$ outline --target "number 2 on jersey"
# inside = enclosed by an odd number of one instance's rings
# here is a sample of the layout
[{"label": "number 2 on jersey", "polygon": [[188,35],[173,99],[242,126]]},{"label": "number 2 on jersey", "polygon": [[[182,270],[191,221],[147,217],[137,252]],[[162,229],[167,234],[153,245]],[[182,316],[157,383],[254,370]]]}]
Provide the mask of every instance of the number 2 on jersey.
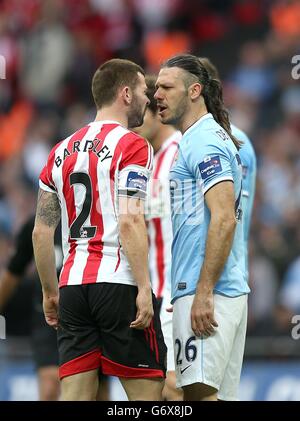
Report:
[{"label": "number 2 on jersey", "polygon": [[[85,173],[81,172],[74,172],[70,174],[70,187],[76,184],[80,184],[84,186],[86,191],[83,205],[79,214],[72,224],[70,228],[70,239],[89,238],[93,238],[96,233],[96,226],[83,226],[90,215],[92,200],[92,192],[91,181],[89,175]],[[76,202],[76,195],[75,200]]]}]

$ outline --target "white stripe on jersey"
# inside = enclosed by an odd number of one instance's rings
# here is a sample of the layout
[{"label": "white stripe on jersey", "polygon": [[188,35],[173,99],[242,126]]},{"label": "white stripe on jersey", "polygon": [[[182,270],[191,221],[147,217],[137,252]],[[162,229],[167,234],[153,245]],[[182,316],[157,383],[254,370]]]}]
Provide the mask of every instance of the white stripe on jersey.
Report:
[{"label": "white stripe on jersey", "polygon": [[[111,274],[113,268],[114,271],[116,265],[116,258],[118,261],[118,247],[115,246],[118,244],[118,225],[117,216],[115,212],[114,203],[115,197],[112,196],[111,189],[113,186],[113,195],[115,195],[115,191],[117,184],[117,179],[115,174],[114,179],[114,185],[111,187],[110,172],[110,166],[104,166],[99,160],[97,168],[97,174],[99,190],[99,198],[103,221],[103,233],[102,240],[104,244],[103,249],[103,257],[98,271],[97,282],[103,282],[107,281],[108,274]],[[107,145],[112,155],[113,155],[116,147],[121,138],[129,132],[121,126],[118,126],[110,132],[106,137],[103,146]]]},{"label": "white stripe on jersey", "polygon": [[[137,285],[134,280],[126,257],[120,248],[118,226],[117,206],[118,169],[122,159],[122,151],[119,149],[120,156],[114,154],[121,139],[132,132],[114,122],[104,121],[100,122],[94,122],[82,129],[84,133],[76,132],[63,141],[55,150],[53,168],[49,169],[61,203],[62,215],[62,238],[64,258],[61,280],[61,285],[76,285],[89,282],[113,282],[133,285]],[[95,225],[95,217],[97,221],[97,225],[101,230],[91,252],[89,247],[92,243],[89,239],[81,238],[69,241],[70,230],[69,211],[72,216],[72,221],[77,219],[82,210],[86,197],[86,188],[78,183],[72,185],[69,192],[64,185],[64,177],[68,176],[64,171],[69,171],[67,159],[71,159],[70,163],[72,172],[83,172],[93,177],[91,184],[95,192],[95,182],[99,188],[96,196],[99,201],[99,210],[96,209],[97,205],[92,202],[92,208],[83,226]],[[95,157],[96,150],[85,152],[81,149],[87,140],[92,141],[99,135],[102,149],[112,159],[100,159],[92,164],[89,157]],[[148,158],[144,149],[143,154],[145,161],[150,167],[152,160],[152,148],[148,143]],[[125,143],[121,144],[124,152],[129,153],[125,146],[127,139],[125,139]],[[71,201],[67,203],[64,194],[68,194]],[[68,147],[71,140],[73,152],[70,152]],[[116,166],[115,175],[109,172]],[[75,209],[73,209],[73,200],[74,196]],[[105,132],[101,132],[102,125]],[[66,162],[63,158],[66,153]],[[99,253],[96,251],[99,245]],[[65,168],[64,161],[68,167]],[[98,217],[102,219],[99,223]]]},{"label": "white stripe on jersey", "polygon": [[[68,217],[67,208],[63,193],[62,173],[63,165],[61,165],[57,168],[54,166],[52,173],[52,177],[54,182],[57,189],[57,194],[60,201],[61,207],[61,227],[63,258],[63,266],[68,256],[69,247],[68,240],[69,235],[68,222]],[[67,147],[70,140],[72,136],[67,137],[56,150],[55,153],[55,160],[59,156],[63,156],[63,150]]]},{"label": "white stripe on jersey", "polygon": [[149,143],[148,144],[148,159],[146,167],[148,169],[150,169],[152,165],[153,159],[153,149]]},{"label": "white stripe on jersey", "polygon": [[[159,151],[154,155],[153,170],[153,175],[160,183],[165,193],[158,196],[163,203],[158,203],[157,207],[163,211],[161,215],[154,210],[153,218],[150,218],[148,226],[149,244],[149,267],[153,292],[159,297],[164,296],[164,292],[166,288],[171,288],[168,284],[169,280],[171,260],[172,230],[171,214],[169,188],[169,173],[178,149],[178,143],[181,138],[181,132],[176,132],[165,141]],[[154,196],[158,190],[155,187],[152,191],[149,199],[154,205],[158,198]],[[161,233],[161,240],[157,238]]]},{"label": "white stripe on jersey", "polygon": [[[86,265],[89,254],[88,251],[88,242],[84,239],[76,239],[76,248],[74,261],[69,273],[69,280],[72,285],[78,285],[82,283],[83,275]],[[76,219],[81,211],[85,200],[86,194],[86,189],[83,185],[75,183],[72,187],[74,192],[76,211]],[[76,162],[72,173],[79,172],[86,172],[88,175],[89,161],[89,153],[78,153]],[[93,139],[94,137],[99,131],[89,129],[86,135],[83,139],[82,142],[86,139]],[[85,223],[86,227],[91,225],[90,218],[90,213]]]},{"label": "white stripe on jersey", "polygon": [[56,193],[56,191],[52,189],[45,184],[40,180],[39,181],[39,187],[43,190],[50,193]]},{"label": "white stripe on jersey", "polygon": [[[70,270],[68,283],[73,285],[82,284],[83,275],[86,265],[89,254],[88,251],[88,242],[84,239],[77,239],[76,242],[77,246],[76,247],[74,262]],[[76,197],[75,205],[76,207],[76,219],[81,211],[85,199],[86,193],[85,187],[79,184],[74,184],[72,188],[74,189],[74,197]],[[78,153],[76,162],[72,173],[79,171],[89,173],[89,153]],[[94,139],[101,129],[101,125],[92,125],[88,130],[85,136],[82,138],[81,143],[82,143],[86,140]],[[89,214],[85,223],[86,227],[91,225],[90,218]],[[68,240],[69,234],[69,229],[67,225],[67,232],[65,233]],[[67,142],[66,146],[69,144]],[[68,214],[67,219],[68,221]]]}]

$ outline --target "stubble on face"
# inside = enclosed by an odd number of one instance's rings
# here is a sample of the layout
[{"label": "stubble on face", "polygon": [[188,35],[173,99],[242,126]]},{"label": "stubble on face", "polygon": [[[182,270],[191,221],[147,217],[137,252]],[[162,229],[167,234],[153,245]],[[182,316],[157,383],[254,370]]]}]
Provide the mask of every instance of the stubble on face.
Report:
[{"label": "stubble on face", "polygon": [[144,118],[147,107],[149,101],[145,93],[147,91],[147,87],[145,81],[145,77],[140,73],[138,73],[138,79],[139,79],[135,88],[132,92],[132,100],[130,108],[128,112],[128,128],[140,127],[143,123]]},{"label": "stubble on face", "polygon": [[133,93],[132,103],[128,115],[128,124],[129,128],[139,127],[143,124],[145,112],[146,112],[147,105],[142,101],[136,93]]},{"label": "stubble on face", "polygon": [[177,127],[182,119],[188,107],[188,89],[185,80],[186,76],[184,71],[181,69],[176,67],[166,68],[161,69],[158,77],[157,84],[158,93],[157,97],[160,119],[163,124],[169,124]]},{"label": "stubble on face", "polygon": [[168,114],[165,118],[161,117],[161,120],[163,124],[167,124],[175,126],[178,126],[183,117],[186,112],[188,106],[187,93],[186,91],[186,93],[181,95],[181,97],[177,98],[177,102],[171,107],[168,110],[170,114],[168,117]]},{"label": "stubble on face", "polygon": [[143,124],[139,127],[134,128],[134,131],[141,136],[145,138],[151,143],[157,132],[157,126],[159,119],[157,115],[153,114],[152,110],[149,109],[151,108],[146,108],[146,110],[143,121]]}]

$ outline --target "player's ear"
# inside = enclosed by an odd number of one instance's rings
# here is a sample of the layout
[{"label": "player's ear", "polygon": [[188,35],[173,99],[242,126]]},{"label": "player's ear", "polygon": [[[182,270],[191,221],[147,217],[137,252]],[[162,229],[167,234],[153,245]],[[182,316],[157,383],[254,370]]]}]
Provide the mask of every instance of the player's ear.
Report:
[{"label": "player's ear", "polygon": [[201,94],[202,90],[202,85],[199,83],[192,83],[194,84],[190,85],[189,90],[190,97],[192,101],[196,100]]},{"label": "player's ear", "polygon": [[126,86],[122,88],[121,92],[121,96],[126,105],[130,105],[132,101],[132,91],[130,87]]}]

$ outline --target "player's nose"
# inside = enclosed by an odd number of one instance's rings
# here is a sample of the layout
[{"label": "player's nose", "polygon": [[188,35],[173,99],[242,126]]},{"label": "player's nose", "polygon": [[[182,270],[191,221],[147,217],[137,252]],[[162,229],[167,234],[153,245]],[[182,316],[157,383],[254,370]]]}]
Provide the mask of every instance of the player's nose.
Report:
[{"label": "player's nose", "polygon": [[154,94],[154,99],[158,100],[162,98],[161,93],[159,87]]}]

